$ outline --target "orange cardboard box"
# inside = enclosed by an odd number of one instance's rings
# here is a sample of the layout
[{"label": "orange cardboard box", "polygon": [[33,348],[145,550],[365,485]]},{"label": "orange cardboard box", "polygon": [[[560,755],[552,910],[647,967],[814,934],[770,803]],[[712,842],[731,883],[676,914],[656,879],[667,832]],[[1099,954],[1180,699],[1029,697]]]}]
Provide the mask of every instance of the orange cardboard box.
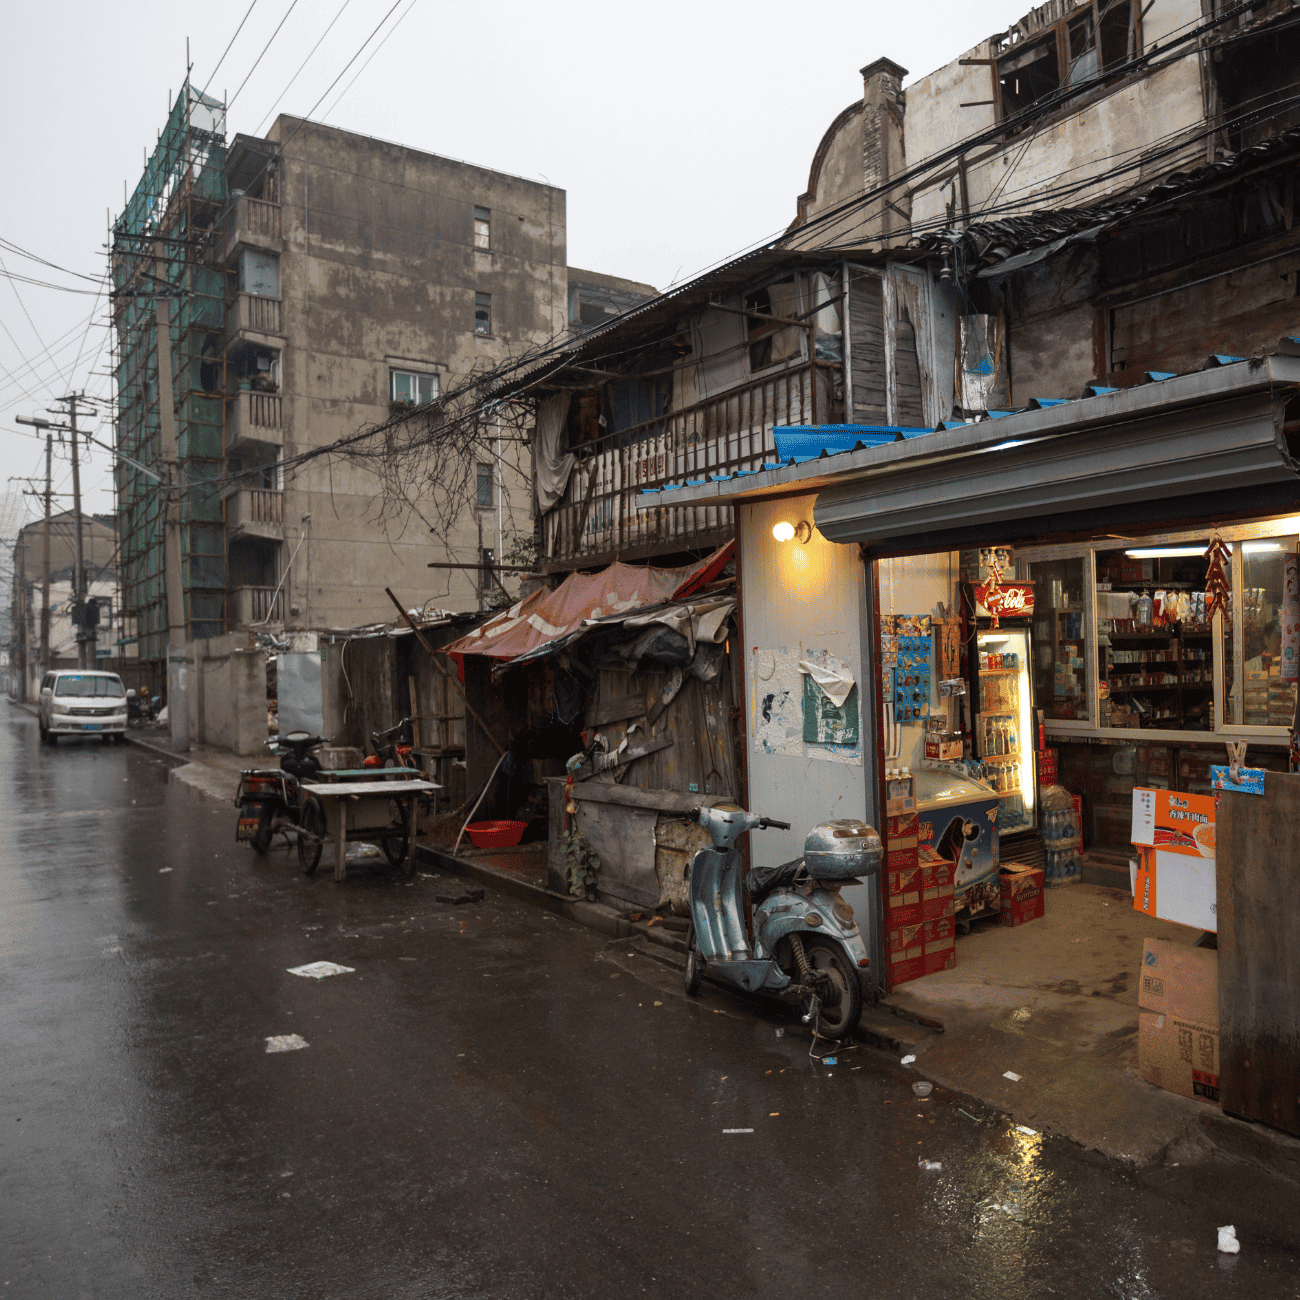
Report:
[{"label": "orange cardboard box", "polygon": [[1213,860],[1216,854],[1216,796],[1191,794],[1164,790],[1135,787],[1132,793],[1132,815],[1131,840],[1134,845],[1171,853]]},{"label": "orange cardboard box", "polygon": [[923,954],[922,924],[918,924],[890,929],[887,938],[887,949],[891,960],[899,960]]}]

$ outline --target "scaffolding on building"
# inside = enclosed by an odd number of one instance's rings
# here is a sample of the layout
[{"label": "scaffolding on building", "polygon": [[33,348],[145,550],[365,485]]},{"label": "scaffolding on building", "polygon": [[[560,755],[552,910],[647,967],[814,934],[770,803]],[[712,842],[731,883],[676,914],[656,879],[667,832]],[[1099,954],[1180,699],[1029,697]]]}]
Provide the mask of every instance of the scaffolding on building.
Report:
[{"label": "scaffolding on building", "polygon": [[[180,486],[181,571],[187,638],[216,636],[224,631],[227,564],[221,478],[225,468],[225,279],[220,246],[228,210],[225,104],[195,89],[186,79],[138,185],[112,228],[110,267],[114,285],[114,369],[117,391],[115,484],[121,541],[121,581],[124,612],[135,619],[140,661],[157,685],[165,673],[168,631],[164,554],[166,503],[164,485],[142,467],[162,472],[159,399],[173,403]],[[159,299],[168,305],[172,392],[159,394],[158,343]]]}]

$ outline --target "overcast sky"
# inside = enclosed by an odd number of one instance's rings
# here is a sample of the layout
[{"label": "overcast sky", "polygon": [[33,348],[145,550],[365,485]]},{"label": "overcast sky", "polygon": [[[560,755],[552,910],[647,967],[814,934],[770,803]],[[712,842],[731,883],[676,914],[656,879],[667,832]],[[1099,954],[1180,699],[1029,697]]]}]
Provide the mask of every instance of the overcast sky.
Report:
[{"label": "overcast sky", "polygon": [[[45,415],[54,398],[76,390],[110,401],[105,304],[93,283],[31,261],[12,245],[86,277],[103,275],[107,221],[122,209],[124,179],[132,190],[185,72],[187,36],[195,85],[228,97],[228,133],[258,133],[281,110],[556,185],[567,190],[569,264],[667,286],[776,233],[792,219],[817,144],[834,116],[861,95],[860,67],[885,55],[920,77],[1026,13],[1028,0],[917,0],[901,6],[873,0],[826,0],[816,5],[675,0],[637,6],[586,2],[461,4],[419,0],[321,0],[207,0],[50,0],[6,9],[6,63],[0,89],[5,184],[0,193],[0,398],[0,447],[8,476],[43,477],[43,444],[13,422],[16,415]],[[86,510],[112,510],[108,454],[92,447],[82,479]],[[54,490],[72,492],[68,454],[56,448]],[[111,441],[106,409],[91,429]],[[59,285],[70,292],[14,280],[15,275]]]}]

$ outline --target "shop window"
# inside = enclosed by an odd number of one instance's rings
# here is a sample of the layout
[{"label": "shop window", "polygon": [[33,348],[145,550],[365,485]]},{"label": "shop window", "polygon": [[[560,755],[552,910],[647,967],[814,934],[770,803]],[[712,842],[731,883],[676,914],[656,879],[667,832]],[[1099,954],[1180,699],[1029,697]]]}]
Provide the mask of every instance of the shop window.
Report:
[{"label": "shop window", "polygon": [[1028,38],[1020,31],[1007,38],[1001,49],[995,49],[1002,118],[1010,118],[1040,102],[1049,101],[1061,88],[1081,83],[1125,64],[1140,51],[1137,26],[1139,18],[1130,0],[1090,0],[1058,23]]},{"label": "shop window", "polygon": [[475,205],[473,212],[473,242],[476,249],[489,250],[491,245],[490,240],[490,232],[491,214],[490,209]]},{"label": "shop window", "polygon": [[1134,730],[1212,731],[1214,727],[1214,661],[1211,626],[1205,611],[1206,551],[1208,539],[1097,553],[1097,589],[1099,717],[1101,727]]},{"label": "shop window", "polygon": [[438,395],[439,387],[437,374],[419,372],[393,368],[390,372],[390,399],[393,404],[408,407],[423,406],[433,401]]},{"label": "shop window", "polygon": [[1283,657],[1283,608],[1286,559],[1295,552],[1295,537],[1246,541],[1239,544],[1240,585],[1233,585],[1241,594],[1241,689],[1230,694],[1240,709],[1240,722],[1247,726],[1291,727],[1296,705],[1296,681],[1287,677]]},{"label": "shop window", "polygon": [[1081,557],[1030,563],[1029,575],[1035,584],[1035,638],[1033,670],[1033,688],[1036,707],[1043,710],[1046,718],[1061,721],[1091,721],[1085,621],[1085,560]]}]

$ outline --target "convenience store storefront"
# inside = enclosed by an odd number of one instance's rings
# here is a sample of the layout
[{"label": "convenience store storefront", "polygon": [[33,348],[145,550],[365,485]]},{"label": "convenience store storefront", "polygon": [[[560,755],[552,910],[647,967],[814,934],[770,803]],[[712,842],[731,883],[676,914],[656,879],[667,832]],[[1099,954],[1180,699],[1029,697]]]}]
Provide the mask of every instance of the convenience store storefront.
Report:
[{"label": "convenience store storefront", "polygon": [[1293,589],[1300,520],[1292,515],[1214,528],[1229,549],[1230,616],[1204,617],[1210,529],[1204,526],[1125,539],[1107,536],[1069,545],[1023,547],[1017,554],[1017,575],[1035,583],[1033,704],[1045,714],[1048,743],[1058,749],[1061,784],[1083,799],[1085,845],[1098,854],[1128,858],[1133,786],[1209,794],[1211,764],[1225,763],[1227,742],[1247,741],[1250,766],[1287,772],[1289,736],[1296,708],[1295,647],[1288,659],[1284,626],[1288,565]]},{"label": "convenience store storefront", "polygon": [[[827,816],[861,816],[883,825],[886,756],[919,754],[923,726],[892,736],[881,683],[881,618],[958,610],[961,553],[995,546],[1013,549],[1017,577],[1034,584],[1030,692],[1044,714],[1048,745],[1060,752],[1060,783],[1084,799],[1085,833],[1095,850],[1128,859],[1130,792],[1136,783],[1199,792],[1209,785],[1208,765],[1227,761],[1225,742],[1248,740],[1250,764],[1284,771],[1295,685],[1283,676],[1279,627],[1288,554],[1295,554],[1300,519],[1300,344],[1284,339],[1274,355],[1246,360],[1213,357],[1203,370],[1121,389],[1091,389],[1081,400],[1035,402],[1025,411],[866,447],[850,429],[824,431],[822,455],[647,495],[646,508],[710,501],[736,506],[747,731],[748,805],[804,829]],[[809,646],[834,656],[862,687],[857,745],[833,754],[771,738],[772,686]],[[1228,544],[1233,617],[1206,621],[1193,597],[1205,591],[1204,549],[1215,534]],[[850,901],[871,926],[873,968],[884,970],[884,897]],[[797,828],[771,851],[797,856],[803,831]],[[929,713],[942,708],[937,671],[929,682]]]}]

